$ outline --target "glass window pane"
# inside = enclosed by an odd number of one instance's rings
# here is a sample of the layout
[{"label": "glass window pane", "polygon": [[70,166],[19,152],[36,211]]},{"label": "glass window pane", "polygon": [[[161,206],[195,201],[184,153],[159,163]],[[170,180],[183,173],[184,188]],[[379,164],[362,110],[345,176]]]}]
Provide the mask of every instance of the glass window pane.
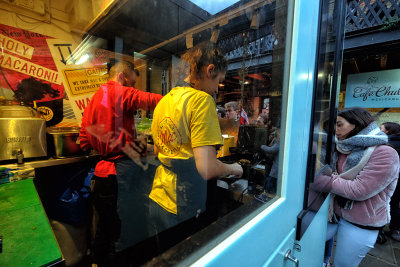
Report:
[{"label": "glass window pane", "polygon": [[[212,41],[225,56],[228,64],[224,79],[219,81],[217,94],[212,94],[215,102],[219,125],[223,138],[221,147],[217,147],[217,157],[223,164],[232,164],[239,163],[243,169],[243,177],[237,178],[230,175],[207,181],[207,197],[205,205],[198,218],[191,216],[188,220],[160,222],[155,220],[152,213],[180,213],[180,206],[168,210],[164,192],[163,197],[155,200],[159,204],[155,208],[153,200],[163,193],[155,193],[157,178],[148,177],[153,182],[150,196],[148,222],[154,227],[150,229],[149,236],[156,235],[161,245],[172,235],[175,241],[182,240],[198,231],[205,229],[218,220],[229,220],[229,227],[219,233],[223,237],[243,224],[247,220],[253,217],[280,197],[282,183],[280,173],[280,152],[282,148],[280,141],[281,134],[282,106],[285,106],[284,78],[287,20],[287,6],[284,1],[251,2],[251,1],[227,9],[218,14],[211,20],[207,20],[193,27],[188,28],[179,34],[135,53],[139,57],[147,62],[147,69],[151,77],[156,67],[162,79],[150,79],[146,88],[151,91],[160,86],[163,94],[175,92],[189,74],[190,67],[185,66],[181,58],[188,50],[205,41]],[[159,133],[164,126],[154,127],[154,119],[160,124],[165,121],[159,119],[160,113],[155,110],[153,121],[152,133],[155,146],[161,147]],[[161,154],[160,159],[162,164],[170,163]],[[177,174],[177,192],[179,185],[179,174]],[[216,242],[217,238],[208,242]],[[179,162],[182,166],[187,163]],[[195,197],[197,192],[190,196]],[[170,167],[174,169],[173,162]],[[179,191],[177,197],[179,203]]]},{"label": "glass window pane", "polygon": [[314,107],[312,121],[312,134],[310,142],[310,152],[308,160],[308,171],[306,181],[306,187],[304,209],[299,217],[304,218],[300,228],[302,228],[297,238],[301,237],[311,222],[311,219],[320,208],[328,194],[313,190],[309,184],[313,182],[315,177],[325,170],[325,167],[330,164],[334,141],[334,124],[336,120],[338,87],[340,81],[343,47],[344,29],[343,20],[340,14],[344,14],[345,5],[339,1],[322,1],[319,36],[318,45],[318,54],[314,85],[315,89],[313,103]]},{"label": "glass window pane", "polygon": [[[5,48],[1,66],[0,92],[7,103],[14,100],[38,110],[48,127],[82,127],[80,145],[100,158],[97,166],[94,191],[95,211],[101,223],[95,231],[112,228],[111,232],[102,232],[115,249],[129,261],[133,254],[136,260],[143,263],[160,254],[179,242],[221,220],[230,222],[213,242],[236,229],[281,197],[281,163],[284,133],[284,121],[287,91],[288,47],[288,21],[292,21],[286,0],[199,1],[153,0],[120,1],[114,0],[45,1],[43,6],[21,1],[11,5],[16,17],[2,12],[0,47]],[[207,42],[219,49],[199,57],[195,52],[185,60],[184,54]],[[172,99],[162,105],[157,111],[156,105],[161,99]],[[110,251],[94,252],[101,259]],[[193,59],[198,60],[196,66],[188,65]],[[137,255],[140,250],[148,247],[145,254]],[[213,168],[201,166],[214,163]],[[240,169],[244,174],[237,177]],[[0,3],[0,7],[4,9],[5,3]]]}]

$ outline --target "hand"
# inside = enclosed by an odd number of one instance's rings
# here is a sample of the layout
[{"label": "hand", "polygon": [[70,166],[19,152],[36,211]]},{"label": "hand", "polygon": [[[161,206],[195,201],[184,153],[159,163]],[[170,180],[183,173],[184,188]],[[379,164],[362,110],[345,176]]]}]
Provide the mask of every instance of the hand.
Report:
[{"label": "hand", "polygon": [[243,173],[243,169],[241,165],[237,163],[232,163],[234,164],[230,164],[231,174],[232,175],[234,175],[234,177],[238,178],[242,177]]},{"label": "hand", "polygon": [[139,153],[141,157],[146,157],[147,155],[147,141],[143,136],[139,136],[134,142],[133,144],[132,142],[132,147]]},{"label": "hand", "polygon": [[327,176],[331,176],[333,174],[332,170],[328,164],[323,165],[321,164],[317,164],[317,169],[315,173],[315,178],[317,178],[321,175]]},{"label": "hand", "polygon": [[129,142],[131,143],[127,143],[120,149],[130,158],[138,165],[144,169],[142,170],[147,170],[148,166],[148,164],[145,160],[145,163],[142,162],[142,157],[140,156],[144,155],[145,156],[146,151],[144,150],[143,145],[144,144],[136,144],[133,142]]}]

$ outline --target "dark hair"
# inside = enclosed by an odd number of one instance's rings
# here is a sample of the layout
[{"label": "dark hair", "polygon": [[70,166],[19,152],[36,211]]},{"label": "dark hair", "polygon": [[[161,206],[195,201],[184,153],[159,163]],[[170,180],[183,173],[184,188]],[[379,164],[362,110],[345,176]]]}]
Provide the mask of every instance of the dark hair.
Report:
[{"label": "dark hair", "polygon": [[390,122],[385,122],[381,124],[385,127],[385,128],[387,132],[387,135],[400,135],[400,125],[398,123]]},{"label": "dark hair", "polygon": [[202,73],[201,71],[203,67],[212,64],[215,66],[215,72],[212,78],[215,78],[218,74],[227,70],[228,63],[223,54],[213,43],[209,42],[202,42],[187,51],[181,58],[183,60],[190,64],[190,76],[197,80],[202,78]]},{"label": "dark hair", "polygon": [[223,107],[219,106],[216,107],[217,113],[221,114],[221,118],[224,118],[226,113],[225,109]]},{"label": "dark hair", "polygon": [[112,66],[109,71],[109,79],[111,79],[113,78],[121,72],[125,75],[129,75],[130,72],[135,72],[134,65],[132,62],[128,61],[116,61]]},{"label": "dark hair", "polygon": [[339,116],[345,119],[350,123],[356,126],[355,127],[355,128],[351,131],[347,137],[348,138],[356,135],[374,121],[374,120],[371,114],[366,110],[362,108],[354,108],[343,110],[338,112],[337,116]]},{"label": "dark hair", "polygon": [[263,120],[263,124],[266,125],[268,124],[269,116],[266,114],[261,114],[259,115]]}]

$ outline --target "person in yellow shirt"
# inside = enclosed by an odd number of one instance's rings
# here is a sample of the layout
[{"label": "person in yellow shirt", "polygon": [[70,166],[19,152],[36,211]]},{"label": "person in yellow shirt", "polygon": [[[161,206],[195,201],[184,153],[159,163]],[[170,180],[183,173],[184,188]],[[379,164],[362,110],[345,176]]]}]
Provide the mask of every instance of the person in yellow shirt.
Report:
[{"label": "person in yellow shirt", "polygon": [[227,62],[220,50],[216,48],[214,44],[207,42],[203,42],[187,51],[181,59],[189,63],[190,67],[190,74],[183,82],[169,92],[158,104],[154,112],[152,126],[152,132],[156,152],[162,164],[157,168],[150,197],[151,201],[149,212],[151,221],[157,233],[196,216],[205,211],[207,192],[207,180],[232,175],[240,178],[244,172],[240,164],[224,164],[216,158],[216,146],[222,145],[223,141],[216,111],[216,105],[212,96],[218,92],[218,84],[224,80],[227,67]]}]

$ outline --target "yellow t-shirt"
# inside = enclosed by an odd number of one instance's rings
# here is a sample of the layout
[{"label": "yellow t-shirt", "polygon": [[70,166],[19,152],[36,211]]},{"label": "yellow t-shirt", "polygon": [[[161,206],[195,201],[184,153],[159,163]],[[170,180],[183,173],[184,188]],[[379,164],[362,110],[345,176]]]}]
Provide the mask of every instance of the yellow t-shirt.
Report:
[{"label": "yellow t-shirt", "polygon": [[185,160],[193,158],[193,148],[201,146],[214,145],[222,145],[223,141],[216,111],[216,106],[212,97],[208,94],[190,87],[176,87],[169,92],[158,104],[154,111],[152,127],[153,140],[159,151],[158,157],[162,164],[157,168],[153,184],[152,190],[149,197],[166,210],[177,215],[177,193],[176,189],[177,179],[185,179],[185,177],[179,177],[170,169],[172,160],[182,160],[182,165]]}]

